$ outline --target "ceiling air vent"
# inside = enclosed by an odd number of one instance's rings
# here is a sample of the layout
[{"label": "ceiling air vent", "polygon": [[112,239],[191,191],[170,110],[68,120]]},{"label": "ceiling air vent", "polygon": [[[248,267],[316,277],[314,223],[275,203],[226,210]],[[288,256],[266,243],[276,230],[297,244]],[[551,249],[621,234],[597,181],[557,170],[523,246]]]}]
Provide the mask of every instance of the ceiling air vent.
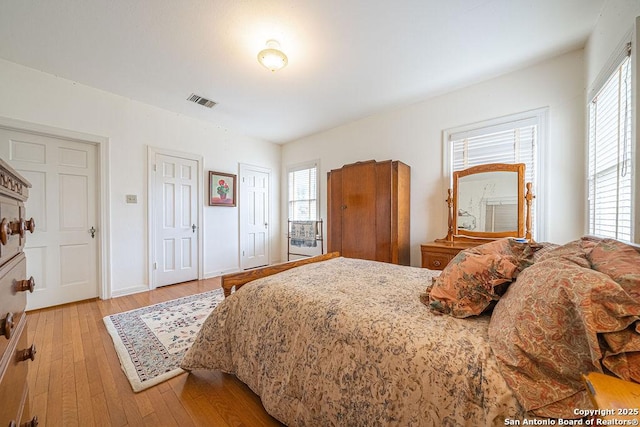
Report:
[{"label": "ceiling air vent", "polygon": [[192,93],[186,100],[191,101],[200,105],[204,106],[208,108],[211,108],[216,105],[216,102],[210,100],[197,95]]}]

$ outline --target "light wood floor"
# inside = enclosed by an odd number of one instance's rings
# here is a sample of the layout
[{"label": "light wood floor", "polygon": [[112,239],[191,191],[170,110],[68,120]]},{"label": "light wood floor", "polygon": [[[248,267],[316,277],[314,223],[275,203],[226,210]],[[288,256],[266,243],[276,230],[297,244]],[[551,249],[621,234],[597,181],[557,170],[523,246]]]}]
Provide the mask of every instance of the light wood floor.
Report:
[{"label": "light wood floor", "polygon": [[120,367],[119,360],[102,319],[108,315],[220,287],[219,278],[164,287],[148,292],[104,301],[94,300],[28,312],[28,340],[36,344],[37,354],[29,369],[30,413],[38,416],[41,426],[205,426],[281,426],[279,422],[266,413],[257,396],[234,376],[221,373],[200,371],[181,375],[142,392],[134,393]]}]

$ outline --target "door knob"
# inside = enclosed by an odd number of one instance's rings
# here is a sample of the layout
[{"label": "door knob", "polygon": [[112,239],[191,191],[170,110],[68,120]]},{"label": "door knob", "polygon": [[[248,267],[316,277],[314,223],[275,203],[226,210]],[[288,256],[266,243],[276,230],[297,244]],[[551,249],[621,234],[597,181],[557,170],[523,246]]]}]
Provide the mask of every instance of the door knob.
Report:
[{"label": "door knob", "polygon": [[92,226],[91,229],[88,230],[91,235],[92,238],[95,238],[95,234],[97,230],[98,229],[94,229],[96,228]]},{"label": "door knob", "polygon": [[196,225],[194,224],[190,227],[192,228],[192,232],[195,233],[196,229]]}]

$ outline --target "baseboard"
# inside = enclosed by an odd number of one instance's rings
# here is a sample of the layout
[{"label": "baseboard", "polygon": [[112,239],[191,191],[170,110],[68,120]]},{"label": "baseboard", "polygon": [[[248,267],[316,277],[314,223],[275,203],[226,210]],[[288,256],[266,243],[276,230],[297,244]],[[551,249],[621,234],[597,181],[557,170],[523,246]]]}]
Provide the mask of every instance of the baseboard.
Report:
[{"label": "baseboard", "polygon": [[229,269],[218,271],[204,273],[204,279],[210,279],[212,278],[221,276],[230,273],[234,273],[242,270],[236,268],[232,268],[234,269]]},{"label": "baseboard", "polygon": [[112,298],[124,296],[143,292],[151,290],[149,289],[151,288],[147,285],[136,285],[138,286],[134,286],[123,289],[117,290],[112,291],[112,295],[111,296]]}]

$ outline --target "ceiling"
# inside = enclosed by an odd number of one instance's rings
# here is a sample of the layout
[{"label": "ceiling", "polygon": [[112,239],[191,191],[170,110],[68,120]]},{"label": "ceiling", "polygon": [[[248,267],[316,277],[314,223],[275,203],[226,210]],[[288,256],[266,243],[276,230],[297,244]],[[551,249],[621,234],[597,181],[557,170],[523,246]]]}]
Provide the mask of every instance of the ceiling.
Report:
[{"label": "ceiling", "polygon": [[[596,23],[605,0],[167,0],[0,0],[0,58],[175,112],[211,122],[246,135],[278,143],[283,143],[387,110],[396,108],[490,78],[583,46]],[[277,39],[290,60],[287,67],[273,74],[255,60],[268,39]],[[192,92],[219,103],[211,110],[186,100]]]}]

